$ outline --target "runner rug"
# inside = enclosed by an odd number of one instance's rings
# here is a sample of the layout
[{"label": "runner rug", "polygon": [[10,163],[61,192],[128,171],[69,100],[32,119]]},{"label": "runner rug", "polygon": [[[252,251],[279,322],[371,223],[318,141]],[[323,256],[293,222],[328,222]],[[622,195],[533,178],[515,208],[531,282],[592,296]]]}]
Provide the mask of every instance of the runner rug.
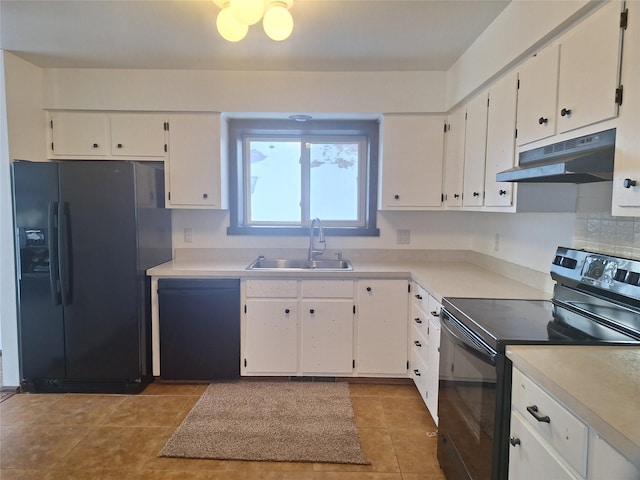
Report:
[{"label": "runner rug", "polygon": [[236,460],[370,464],[362,451],[356,426],[347,383],[289,382],[242,382],[211,384],[160,452],[160,457],[173,457]]}]

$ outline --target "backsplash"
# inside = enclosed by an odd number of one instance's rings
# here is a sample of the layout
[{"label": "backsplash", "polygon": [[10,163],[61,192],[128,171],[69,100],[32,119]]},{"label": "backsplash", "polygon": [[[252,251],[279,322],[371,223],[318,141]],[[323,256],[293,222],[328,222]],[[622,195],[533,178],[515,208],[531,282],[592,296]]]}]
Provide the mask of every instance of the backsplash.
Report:
[{"label": "backsplash", "polygon": [[602,184],[582,187],[579,191],[574,236],[574,247],[581,249],[635,259],[640,259],[640,217],[615,217],[611,215],[611,184],[606,182]]}]

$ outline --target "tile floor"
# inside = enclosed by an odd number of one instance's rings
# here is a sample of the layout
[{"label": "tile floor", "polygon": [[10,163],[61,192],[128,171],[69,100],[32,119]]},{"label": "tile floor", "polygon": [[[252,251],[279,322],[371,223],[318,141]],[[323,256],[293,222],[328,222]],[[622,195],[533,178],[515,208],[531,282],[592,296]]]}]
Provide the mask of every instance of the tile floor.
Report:
[{"label": "tile floor", "polygon": [[350,384],[353,407],[364,453],[373,463],[369,466],[304,463],[225,461],[158,458],[158,452],[204,391],[207,385],[179,385],[151,384],[141,395],[17,394],[0,403],[0,479],[5,480],[22,479],[61,480],[195,479],[255,480],[445,480],[436,460],[435,426],[415,388],[410,385]]}]

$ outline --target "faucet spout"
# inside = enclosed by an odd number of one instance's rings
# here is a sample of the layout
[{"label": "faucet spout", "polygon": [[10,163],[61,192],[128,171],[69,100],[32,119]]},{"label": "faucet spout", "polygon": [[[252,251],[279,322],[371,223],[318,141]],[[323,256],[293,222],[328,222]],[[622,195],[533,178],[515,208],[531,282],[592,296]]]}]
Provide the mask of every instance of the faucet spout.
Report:
[{"label": "faucet spout", "polygon": [[[322,223],[319,218],[315,218],[311,221],[310,228],[309,246],[308,255],[308,261],[314,261],[317,256],[321,255],[325,252],[326,248],[326,241],[325,237]],[[318,228],[318,242],[322,248],[318,248],[315,243],[315,239],[314,232],[316,224]]]}]

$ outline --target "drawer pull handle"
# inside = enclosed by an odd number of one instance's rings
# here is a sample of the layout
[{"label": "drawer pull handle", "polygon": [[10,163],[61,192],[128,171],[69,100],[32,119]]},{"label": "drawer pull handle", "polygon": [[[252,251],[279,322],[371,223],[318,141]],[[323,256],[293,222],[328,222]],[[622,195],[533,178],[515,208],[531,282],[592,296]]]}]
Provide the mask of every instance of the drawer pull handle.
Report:
[{"label": "drawer pull handle", "polygon": [[526,407],[527,411],[539,422],[550,423],[550,417],[545,415],[545,416],[540,415],[538,412],[538,407],[535,405],[530,406]]},{"label": "drawer pull handle", "polygon": [[438,312],[434,310],[435,311],[432,311],[430,312],[432,316],[437,317],[439,317],[439,313]]},{"label": "drawer pull handle", "polygon": [[422,345],[420,341],[416,340],[415,342],[414,340],[414,344],[418,347],[421,347]]},{"label": "drawer pull handle", "polygon": [[417,376],[421,376],[421,374],[419,370],[418,369],[414,369],[414,375]]},{"label": "drawer pull handle", "polygon": [[416,299],[421,300],[424,298],[419,294],[416,294],[415,297]]},{"label": "drawer pull handle", "polygon": [[420,324],[422,324],[422,320],[418,317],[417,317],[415,318],[414,319],[415,323]]},{"label": "drawer pull handle", "polygon": [[521,444],[521,443],[520,439],[514,436],[511,436],[509,442],[510,440],[510,444],[514,447]]}]

